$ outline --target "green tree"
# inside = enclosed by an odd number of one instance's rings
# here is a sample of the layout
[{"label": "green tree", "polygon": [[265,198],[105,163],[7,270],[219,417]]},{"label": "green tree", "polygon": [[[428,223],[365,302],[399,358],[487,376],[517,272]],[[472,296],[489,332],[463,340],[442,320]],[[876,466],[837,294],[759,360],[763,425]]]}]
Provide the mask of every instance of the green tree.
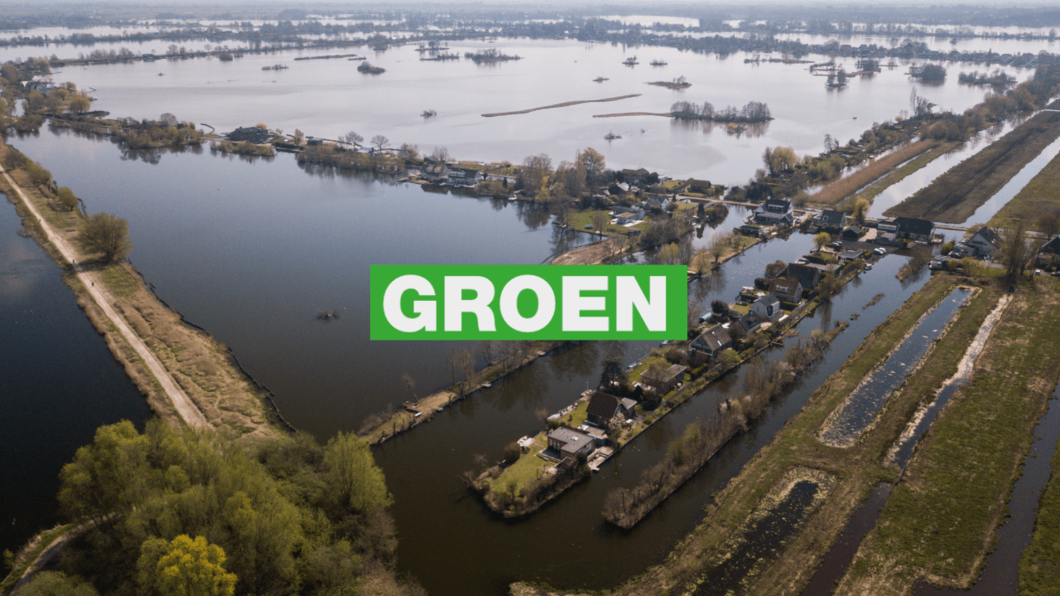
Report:
[{"label": "green tree", "polygon": [[72,190],[66,187],[60,187],[58,190],[58,200],[61,205],[68,210],[73,210],[77,208],[78,204],[78,200]]},{"label": "green tree", "polygon": [[786,170],[793,169],[798,162],[798,158],[794,150],[789,147],[777,147],[775,148],[767,147],[763,154],[763,161],[767,168],[770,175],[775,176]]},{"label": "green tree", "polygon": [[680,250],[676,243],[670,243],[660,249],[659,254],[659,260],[661,264],[670,265],[675,265],[680,263]]},{"label": "green tree", "polygon": [[853,207],[853,211],[852,216],[859,225],[864,225],[870,205],[869,201],[865,199],[857,199]]},{"label": "green tree", "polygon": [[141,547],[141,555],[138,562],[138,582],[142,593],[163,596],[233,596],[237,579],[236,575],[226,571],[224,565],[226,558],[223,548],[209,543],[203,536],[198,536],[193,540],[187,535],[179,535],[170,542],[157,537],[145,541]]},{"label": "green tree", "polygon": [[91,252],[98,252],[102,253],[103,260],[109,262],[125,259],[133,247],[129,237],[127,220],[105,212],[101,212],[87,217],[78,236],[78,240],[83,248]]},{"label": "green tree", "polygon": [[813,241],[816,249],[819,250],[828,244],[832,241],[831,235],[826,232],[820,232],[814,236]]},{"label": "green tree", "polygon": [[383,473],[375,464],[368,443],[351,433],[345,434],[340,432],[337,436],[330,440],[324,451],[324,463],[327,470],[327,481],[339,503],[356,511],[371,511],[389,506],[393,500],[387,490]]},{"label": "green tree", "polygon": [[88,111],[91,106],[90,100],[85,94],[78,93],[69,99],[69,108],[71,112],[80,114]]},{"label": "green tree", "polygon": [[17,591],[18,596],[98,596],[98,592],[93,586],[76,576],[68,576],[62,572],[48,571],[40,571],[35,574],[33,580]]},{"label": "green tree", "polygon": [[129,421],[122,422],[97,428],[93,445],[78,448],[73,462],[65,465],[60,474],[61,487],[58,497],[60,505],[66,514],[75,519],[87,517],[102,525],[110,515],[127,511],[130,506],[127,491],[129,484],[139,475],[145,464],[144,458],[147,442]]}]

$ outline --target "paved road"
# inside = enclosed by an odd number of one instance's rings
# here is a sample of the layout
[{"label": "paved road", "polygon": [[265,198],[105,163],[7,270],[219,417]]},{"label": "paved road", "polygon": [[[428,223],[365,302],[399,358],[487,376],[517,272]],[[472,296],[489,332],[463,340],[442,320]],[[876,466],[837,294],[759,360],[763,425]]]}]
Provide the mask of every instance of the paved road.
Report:
[{"label": "paved road", "polygon": [[[111,321],[125,340],[142,360],[170,399],[180,417],[188,424],[194,427],[201,428],[210,426],[202,413],[175,381],[168,371],[140,338],[114,309],[101,277],[93,272],[86,271],[79,266],[74,266],[76,275],[105,316]],[[4,168],[0,165],[0,171],[10,186],[18,193],[26,207],[39,222],[47,237],[67,261],[74,263],[83,258],[78,251],[62,238],[40,214],[36,207],[16,184]]]}]

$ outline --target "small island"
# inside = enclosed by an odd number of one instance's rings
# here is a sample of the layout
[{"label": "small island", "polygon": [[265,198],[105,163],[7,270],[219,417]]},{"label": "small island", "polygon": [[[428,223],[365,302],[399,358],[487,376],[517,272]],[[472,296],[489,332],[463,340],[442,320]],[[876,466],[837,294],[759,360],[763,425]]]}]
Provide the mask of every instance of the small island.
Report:
[{"label": "small island", "polygon": [[681,90],[690,87],[692,83],[688,83],[684,76],[674,78],[672,81],[658,81],[646,83],[646,84],[651,85],[664,87],[673,90]]},{"label": "small island", "polygon": [[357,70],[362,73],[375,75],[384,73],[385,69],[381,67],[375,66],[366,60],[358,66]]},{"label": "small island", "polygon": [[464,56],[477,64],[488,63],[493,63],[517,60],[523,59],[521,56],[505,54],[494,48],[492,48],[476,52],[466,52]]}]

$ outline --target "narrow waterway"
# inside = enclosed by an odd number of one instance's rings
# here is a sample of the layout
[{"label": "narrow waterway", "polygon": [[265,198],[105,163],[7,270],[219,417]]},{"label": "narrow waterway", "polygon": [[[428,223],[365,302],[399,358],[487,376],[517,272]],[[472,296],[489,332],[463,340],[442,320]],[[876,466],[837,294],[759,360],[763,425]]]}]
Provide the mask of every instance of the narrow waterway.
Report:
[{"label": "narrow waterway", "polygon": [[96,427],[127,419],[141,427],[150,414],[145,401],[78,306],[75,297],[61,279],[61,271],[34,239],[17,234],[22,226],[13,204],[0,194],[0,338],[0,409],[0,453],[4,454],[0,477],[0,550],[10,549],[15,553],[33,534],[59,523],[57,498],[59,469],[72,459],[77,448],[92,441]]},{"label": "narrow waterway", "polygon": [[819,434],[820,441],[832,447],[851,447],[874,420],[891,395],[903,384],[910,373],[917,368],[934,341],[939,338],[954,315],[971,295],[970,289],[958,288],[925,316],[885,361],[868,376],[825,422]]},{"label": "narrow waterway", "polygon": [[1041,172],[1050,161],[1060,153],[1060,139],[1058,139],[1042,150],[1040,154],[1029,162],[1007,183],[985,203],[976,210],[974,214],[961,224],[969,227],[980,224],[985,224],[1006,204],[1012,199],[1036,176]]}]

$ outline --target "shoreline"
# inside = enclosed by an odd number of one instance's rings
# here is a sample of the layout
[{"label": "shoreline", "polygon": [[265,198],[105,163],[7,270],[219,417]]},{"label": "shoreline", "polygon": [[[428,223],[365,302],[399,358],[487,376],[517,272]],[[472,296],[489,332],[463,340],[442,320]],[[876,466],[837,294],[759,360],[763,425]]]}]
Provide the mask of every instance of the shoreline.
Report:
[{"label": "shoreline", "polygon": [[601,103],[617,101],[642,96],[638,93],[636,94],[630,94],[601,99],[589,100],[578,100],[565,102],[521,110],[480,114],[483,117],[495,117],[524,114],[542,110],[559,108],[582,104],[593,103]]}]

